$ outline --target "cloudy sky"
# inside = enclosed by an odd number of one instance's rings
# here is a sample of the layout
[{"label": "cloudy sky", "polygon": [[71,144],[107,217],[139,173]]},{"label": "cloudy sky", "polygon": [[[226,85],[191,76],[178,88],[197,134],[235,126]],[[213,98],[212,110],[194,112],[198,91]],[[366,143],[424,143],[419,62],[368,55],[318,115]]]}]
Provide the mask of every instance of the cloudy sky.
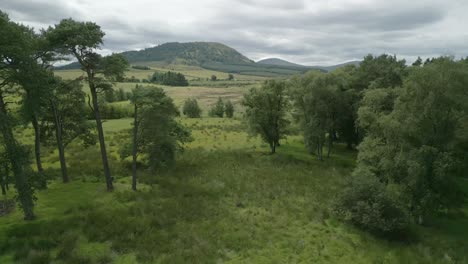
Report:
[{"label": "cloudy sky", "polygon": [[140,49],[168,42],[209,41],[221,42],[234,48],[255,61],[267,57],[277,57],[308,65],[328,65],[358,59],[369,53],[377,54],[384,53],[394,54],[411,62],[418,56],[425,57],[444,55],[451,55],[457,57],[468,56],[468,0],[250,0],[125,0],[0,0],[0,9],[8,13],[11,19],[37,28],[46,27],[59,22],[63,18],[71,17],[77,20],[96,21],[106,33],[103,53]]}]

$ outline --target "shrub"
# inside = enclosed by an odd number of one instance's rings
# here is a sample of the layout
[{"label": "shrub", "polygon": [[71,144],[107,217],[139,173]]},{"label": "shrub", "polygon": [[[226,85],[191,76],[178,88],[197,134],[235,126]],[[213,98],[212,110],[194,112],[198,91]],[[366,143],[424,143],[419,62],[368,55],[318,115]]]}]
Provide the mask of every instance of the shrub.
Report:
[{"label": "shrub", "polygon": [[234,107],[231,101],[229,99],[225,104],[225,111],[226,117],[231,118],[233,117],[234,113]]},{"label": "shrub", "polygon": [[222,118],[224,115],[225,108],[224,103],[220,97],[217,102],[210,110],[209,115],[212,117],[218,117]]},{"label": "shrub", "polygon": [[202,111],[198,104],[197,100],[196,99],[188,98],[184,103],[183,110],[183,114],[188,117],[191,118],[199,118],[201,117],[201,113]]},{"label": "shrub", "polygon": [[409,226],[409,213],[397,197],[396,192],[390,191],[390,186],[386,186],[377,180],[375,176],[369,175],[371,172],[361,172],[362,174],[358,176],[354,176],[350,185],[340,195],[335,203],[334,210],[338,217],[343,220],[348,221],[365,230],[381,234],[390,235],[401,234],[401,232],[407,230]]}]

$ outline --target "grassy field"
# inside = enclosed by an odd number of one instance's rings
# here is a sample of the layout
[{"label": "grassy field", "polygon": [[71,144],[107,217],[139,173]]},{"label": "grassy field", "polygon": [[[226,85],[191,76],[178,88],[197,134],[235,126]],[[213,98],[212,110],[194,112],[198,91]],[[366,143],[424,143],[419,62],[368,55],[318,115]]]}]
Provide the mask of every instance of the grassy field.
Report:
[{"label": "grassy field", "polygon": [[[140,79],[146,79],[150,76],[152,76],[155,71],[163,72],[172,71],[179,72],[185,75],[189,81],[198,80],[205,80],[210,79],[212,75],[217,76],[218,80],[228,80],[228,73],[211,70],[204,69],[196,66],[182,65],[174,65],[172,64],[168,65],[160,63],[152,62],[154,63],[138,63],[138,65],[147,66],[151,68],[150,70],[142,70],[130,68],[126,73],[126,77],[133,77]],[[78,69],[74,70],[60,70],[54,71],[57,75],[65,79],[70,79],[79,77],[84,75],[84,72]],[[235,80],[242,81],[262,81],[267,79],[266,77],[250,75],[233,74]]]},{"label": "grassy field", "polygon": [[[24,222],[19,207],[9,215],[0,217],[0,263],[119,263],[343,263],[383,264],[416,263],[468,263],[468,205],[458,212],[443,216],[435,216],[423,226],[414,226],[410,240],[403,242],[390,241],[359,230],[334,218],[332,208],[335,197],[348,183],[348,178],[355,165],[356,153],[338,144],[330,159],[320,162],[306,152],[300,135],[292,135],[283,141],[276,155],[268,155],[268,146],[259,139],[248,135],[238,109],[234,119],[206,118],[207,109],[220,97],[231,100],[238,106],[243,94],[251,87],[257,86],[261,78],[237,76],[253,82],[249,85],[218,87],[163,87],[179,106],[188,97],[197,98],[206,115],[199,119],[179,118],[179,121],[191,129],[194,139],[178,157],[176,168],[155,174],[139,169],[139,192],[130,191],[130,161],[120,159],[120,148],[126,141],[125,132],[131,128],[131,119],[105,120],[104,125],[112,173],[115,178],[115,193],[106,193],[98,146],[84,147],[78,142],[73,142],[66,150],[72,183],[62,184],[59,180],[59,161],[54,146],[44,146],[42,160],[50,178],[48,190],[37,191],[36,221]],[[19,127],[15,133],[24,144],[32,145],[33,133],[29,127]],[[212,72],[185,66],[178,66],[186,73],[190,72],[195,79],[210,76]],[[69,79],[78,76],[79,71],[59,71],[59,75]],[[129,92],[136,84],[118,83],[117,87]],[[468,192],[468,181],[460,182]],[[12,198],[14,193],[10,192],[4,199]],[[128,101],[113,104],[128,105]]]},{"label": "grassy field", "polygon": [[[118,158],[118,152],[121,142],[120,131],[130,128],[129,119],[105,121],[104,125],[111,155],[111,163],[116,181],[116,192],[107,194],[102,178],[97,147],[84,150],[77,144],[72,144],[68,151],[73,182],[66,185],[52,180],[48,190],[37,192],[38,200],[36,211],[39,219],[31,223],[22,221],[20,209],[5,217],[0,217],[0,263],[422,263],[467,263],[468,219],[463,215],[434,218],[427,227],[415,227],[416,237],[412,241],[401,243],[378,238],[335,220],[330,210],[334,197],[346,184],[346,179],[353,167],[356,153],[340,146],[328,161],[320,162],[305,152],[300,136],[292,136],[283,142],[277,155],[267,155],[268,147],[257,138],[250,138],[244,131],[244,125],[238,120],[205,118],[180,120],[192,129],[195,141],[187,145],[186,151],[179,156],[175,170],[154,175],[141,171],[140,192],[130,192],[130,173]],[[57,168],[56,154],[52,149],[47,152],[45,159],[48,168]],[[26,130],[21,134],[24,139],[31,138],[30,130]]]}]

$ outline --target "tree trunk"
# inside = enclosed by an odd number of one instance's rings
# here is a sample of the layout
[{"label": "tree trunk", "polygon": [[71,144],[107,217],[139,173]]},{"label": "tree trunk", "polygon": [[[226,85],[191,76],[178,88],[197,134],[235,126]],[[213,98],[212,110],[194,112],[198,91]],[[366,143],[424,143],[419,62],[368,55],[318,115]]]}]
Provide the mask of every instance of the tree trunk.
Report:
[{"label": "tree trunk", "polygon": [[5,184],[3,180],[3,179],[2,177],[2,182],[0,183],[2,192],[2,196],[3,194],[5,197],[6,193],[6,189]]},{"label": "tree trunk", "polygon": [[320,161],[323,161],[323,145],[320,141],[318,144],[317,142],[317,156]]},{"label": "tree trunk", "polygon": [[35,137],[34,140],[34,150],[37,169],[39,177],[40,188],[42,189],[46,189],[47,187],[47,182],[45,178],[44,170],[42,165],[41,156],[41,142],[40,144],[41,133],[37,116],[34,112],[32,118],[32,123],[34,130]]},{"label": "tree trunk", "polygon": [[138,108],[135,102],[134,111],[134,122],[133,137],[132,156],[133,159],[132,164],[132,188],[135,192],[137,189],[137,147],[138,119]]},{"label": "tree trunk", "polygon": [[276,146],[275,142],[271,143],[270,144],[271,154],[275,154],[276,152]]},{"label": "tree trunk", "polygon": [[56,131],[56,139],[57,147],[59,154],[59,158],[61,169],[63,183],[68,183],[69,181],[64,148],[62,134],[62,123],[58,114],[57,109],[54,102],[51,102],[52,110],[53,110],[54,120]]},{"label": "tree trunk", "polygon": [[329,135],[328,145],[327,158],[330,158],[332,145],[333,143],[333,138],[331,132]]},{"label": "tree trunk", "polygon": [[99,109],[97,93],[96,89],[93,82],[91,81],[92,75],[91,73],[88,73],[89,84],[91,92],[92,101],[98,133],[98,137],[100,146],[101,153],[104,172],[108,192],[109,191],[113,191],[113,187],[112,178],[110,171],[106,149],[104,134],[101,117]]},{"label": "tree trunk", "polygon": [[3,97],[0,93],[0,129],[5,142],[5,148],[8,154],[15,178],[15,183],[18,193],[19,200],[24,213],[24,220],[33,220],[35,217],[33,210],[34,205],[33,200],[32,190],[28,180],[25,168],[27,164],[24,160],[23,151],[21,147],[15,139],[10,122],[9,122],[5,103],[4,102]]}]

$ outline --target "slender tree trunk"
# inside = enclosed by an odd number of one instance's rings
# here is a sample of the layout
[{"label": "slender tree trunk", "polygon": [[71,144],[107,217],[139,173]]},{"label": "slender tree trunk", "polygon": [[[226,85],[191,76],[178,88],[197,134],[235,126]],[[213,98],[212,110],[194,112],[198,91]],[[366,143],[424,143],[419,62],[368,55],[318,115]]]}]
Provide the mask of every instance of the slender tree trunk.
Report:
[{"label": "slender tree trunk", "polygon": [[4,178],[5,180],[4,185],[6,189],[6,191],[9,191],[9,181],[10,169],[8,165],[9,164],[4,164],[5,172],[5,178]]},{"label": "slender tree trunk", "polygon": [[2,182],[0,183],[2,192],[2,196],[3,194],[5,197],[6,193],[6,189],[4,181],[3,183],[3,179],[2,177]]},{"label": "slender tree trunk", "polygon": [[134,122],[133,137],[132,156],[133,159],[132,164],[132,188],[135,192],[137,189],[137,142],[138,134],[137,136],[138,130],[138,108],[135,102],[134,111]]},{"label": "slender tree trunk", "polygon": [[2,195],[6,196],[6,175],[7,171],[6,168],[7,164],[5,164],[5,171],[4,169],[2,173],[1,171],[0,178],[0,185],[2,193]]},{"label": "slender tree trunk", "polygon": [[276,143],[274,142],[272,143],[270,143],[271,153],[271,154],[275,154],[276,152]]},{"label": "slender tree trunk", "polygon": [[330,158],[332,145],[333,145],[333,140],[332,133],[329,133],[328,147],[327,158]]},{"label": "slender tree trunk", "polygon": [[113,191],[113,187],[112,178],[110,171],[107,154],[105,142],[104,134],[101,117],[99,109],[97,93],[96,89],[92,80],[93,77],[91,73],[88,72],[88,76],[90,89],[91,93],[93,108],[98,132],[98,136],[100,147],[101,153],[104,172],[108,192],[109,191]]},{"label": "slender tree trunk", "polygon": [[320,161],[323,161],[323,145],[320,141],[318,144],[317,142],[317,156]]},{"label": "slender tree trunk", "polygon": [[56,141],[59,154],[59,157],[61,168],[62,177],[63,183],[68,183],[69,181],[64,148],[62,134],[62,123],[58,114],[56,106],[54,102],[51,102],[52,110],[53,110],[54,120],[56,131]]},{"label": "slender tree trunk", "polygon": [[34,130],[35,137],[34,140],[34,150],[37,169],[39,177],[40,188],[42,189],[46,189],[47,187],[47,182],[45,178],[44,170],[42,165],[41,156],[41,142],[40,144],[41,133],[37,116],[34,112],[32,118],[32,123]]},{"label": "slender tree trunk", "polygon": [[11,125],[9,121],[5,104],[2,96],[0,93],[0,129],[4,139],[6,151],[7,151],[15,178],[15,185],[17,189],[20,203],[24,213],[24,220],[33,220],[35,217],[33,210],[34,205],[32,191],[31,187],[27,178],[27,174],[25,170],[26,162],[24,162],[25,157],[22,149],[14,137]]}]

